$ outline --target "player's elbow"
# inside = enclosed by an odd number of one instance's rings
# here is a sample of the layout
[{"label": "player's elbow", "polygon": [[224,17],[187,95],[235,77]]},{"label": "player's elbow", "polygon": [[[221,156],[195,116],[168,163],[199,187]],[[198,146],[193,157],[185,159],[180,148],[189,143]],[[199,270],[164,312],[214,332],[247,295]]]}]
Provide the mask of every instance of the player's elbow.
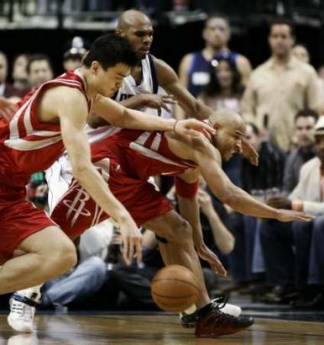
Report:
[{"label": "player's elbow", "polygon": [[225,187],[220,190],[219,188],[216,194],[216,197],[224,204],[226,204],[232,207],[232,206],[235,201],[234,202],[235,197],[234,196],[229,189],[224,186],[222,187]]},{"label": "player's elbow", "polygon": [[74,162],[72,164],[72,172],[74,177],[78,182],[82,183],[82,182],[86,177],[88,174],[88,172],[91,167],[91,163],[90,163],[86,161],[78,160],[80,161]]}]

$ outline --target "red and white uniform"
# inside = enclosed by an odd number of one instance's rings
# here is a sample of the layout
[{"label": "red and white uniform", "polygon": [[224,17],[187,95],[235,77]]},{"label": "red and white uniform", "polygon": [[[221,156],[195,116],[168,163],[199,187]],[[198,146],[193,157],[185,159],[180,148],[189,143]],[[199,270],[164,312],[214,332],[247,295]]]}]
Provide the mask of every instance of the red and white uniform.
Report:
[{"label": "red and white uniform", "polygon": [[[137,224],[139,226],[150,220],[160,216],[171,210],[172,207],[167,200],[160,192],[156,191],[154,186],[147,181],[150,176],[165,174],[179,174],[191,168],[197,168],[196,164],[190,161],[183,160],[173,154],[170,150],[163,132],[147,132],[124,129],[100,142],[91,145],[93,163],[98,168],[105,180],[109,183],[109,187],[118,200],[123,204],[130,213]],[[69,189],[63,196],[61,200],[52,212],[51,217],[63,230],[71,238],[77,237],[89,228],[101,222],[109,217],[91,198],[87,192],[73,179]]]},{"label": "red and white uniform", "polygon": [[0,123],[0,243],[0,257],[7,259],[11,257],[13,251],[21,241],[33,233],[53,224],[43,211],[34,208],[32,204],[26,201],[26,186],[32,173],[45,170],[61,155],[64,150],[59,124],[43,123],[39,121],[37,114],[38,103],[44,92],[50,88],[57,86],[65,86],[77,89],[86,97],[85,90],[85,84],[81,74],[77,72],[71,72],[62,75],[55,79],[45,83],[37,89],[25,96],[19,104],[19,108],[9,124]]}]

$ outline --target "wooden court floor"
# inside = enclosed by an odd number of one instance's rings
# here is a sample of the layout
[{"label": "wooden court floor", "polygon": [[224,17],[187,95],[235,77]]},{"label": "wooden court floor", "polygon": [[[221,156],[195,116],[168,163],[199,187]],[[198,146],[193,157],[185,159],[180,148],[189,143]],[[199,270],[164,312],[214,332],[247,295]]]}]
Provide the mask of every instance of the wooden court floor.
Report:
[{"label": "wooden court floor", "polygon": [[198,339],[193,335],[193,331],[182,328],[177,322],[177,316],[173,314],[161,314],[132,315],[128,314],[112,315],[94,315],[90,314],[74,315],[37,315],[36,320],[36,327],[33,335],[15,333],[7,326],[5,314],[0,315],[0,345],[34,345],[49,344],[72,345],[93,345],[98,344],[117,345],[121,344],[144,345],[157,345],[161,344],[180,345],[184,344],[188,345],[195,344],[201,345],[208,344],[237,345],[241,344],[264,345],[270,344],[281,345],[304,344],[311,345],[324,344],[324,323],[289,321],[257,318],[255,324],[250,328],[240,333],[215,339]]}]

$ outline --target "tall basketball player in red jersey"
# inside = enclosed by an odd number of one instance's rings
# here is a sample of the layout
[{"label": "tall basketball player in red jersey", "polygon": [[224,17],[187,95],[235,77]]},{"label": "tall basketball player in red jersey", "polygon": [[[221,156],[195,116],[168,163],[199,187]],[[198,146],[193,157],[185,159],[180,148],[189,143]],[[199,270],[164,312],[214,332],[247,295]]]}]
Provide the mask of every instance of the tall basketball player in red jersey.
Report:
[{"label": "tall basketball player in red jersey", "polygon": [[65,74],[44,84],[26,96],[21,102],[19,108],[9,123],[0,122],[0,262],[0,295],[41,283],[49,279],[60,275],[76,264],[76,255],[74,245],[68,238],[46,215],[43,211],[34,208],[25,198],[25,186],[31,174],[48,168],[60,155],[66,149],[71,161],[74,176],[82,186],[103,210],[108,213],[120,224],[125,247],[124,254],[127,261],[131,260],[135,253],[139,261],[141,257],[141,235],[130,215],[110,191],[107,184],[91,163],[90,150],[84,128],[90,110],[102,115],[107,121],[117,126],[139,129],[164,130],[172,131],[176,128],[177,132],[184,134],[192,133],[191,128],[203,128],[207,131],[214,132],[211,127],[199,122],[178,122],[149,116],[137,111],[127,109],[107,98],[115,93],[125,76],[129,74],[131,66],[136,65],[137,58],[127,40],[112,36],[101,36],[95,41],[84,61],[83,66],[77,71]]}]

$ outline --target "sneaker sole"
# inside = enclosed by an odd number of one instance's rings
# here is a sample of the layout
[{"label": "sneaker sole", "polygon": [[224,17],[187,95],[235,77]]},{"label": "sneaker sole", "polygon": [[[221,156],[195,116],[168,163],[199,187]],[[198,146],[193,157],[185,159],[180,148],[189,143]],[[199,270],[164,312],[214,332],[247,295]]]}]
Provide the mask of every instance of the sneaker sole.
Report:
[{"label": "sneaker sole", "polygon": [[195,334],[196,337],[199,338],[217,338],[222,336],[234,334],[240,332],[244,330],[249,327],[245,327],[247,328],[240,328],[233,330],[229,332],[226,332],[218,334],[214,333],[206,334],[198,334],[200,335]]},{"label": "sneaker sole", "polygon": [[10,317],[9,315],[7,318],[7,321],[10,327],[14,330],[18,332],[27,333],[31,333],[33,332],[33,328],[31,327],[26,326],[20,327],[15,327],[16,325],[15,326],[15,321],[13,321]]}]

